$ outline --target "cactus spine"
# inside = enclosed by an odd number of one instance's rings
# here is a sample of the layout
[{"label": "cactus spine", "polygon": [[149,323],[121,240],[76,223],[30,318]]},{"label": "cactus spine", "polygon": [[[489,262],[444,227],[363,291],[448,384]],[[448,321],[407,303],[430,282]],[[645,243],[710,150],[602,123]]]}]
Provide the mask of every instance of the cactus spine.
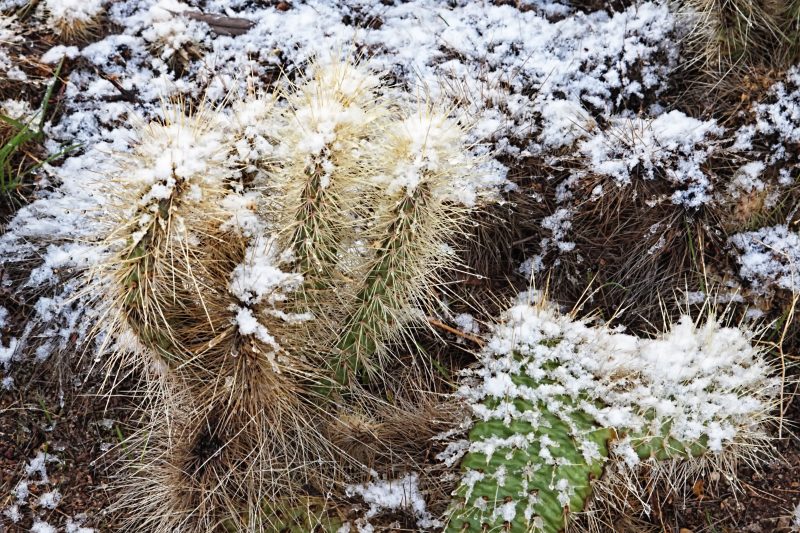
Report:
[{"label": "cactus spine", "polygon": [[188,360],[182,342],[175,334],[175,324],[196,318],[186,316],[187,310],[179,300],[189,298],[200,303],[200,316],[210,323],[210,316],[202,302],[203,261],[197,261],[190,242],[201,237],[195,233],[199,216],[214,218],[222,215],[217,206],[226,193],[226,182],[234,175],[226,163],[227,153],[220,133],[213,128],[213,116],[205,112],[190,118],[171,112],[162,123],[154,122],[145,128],[132,153],[122,159],[118,173],[110,185],[114,206],[108,213],[117,215],[108,239],[111,246],[118,242],[116,259],[101,267],[101,275],[109,275],[116,290],[117,307],[121,315],[120,322],[128,325],[142,343],[170,365],[178,365]]},{"label": "cactus spine", "polygon": [[[767,428],[778,385],[761,355],[742,331],[721,326],[712,316],[704,326],[696,326],[686,317],[660,338],[646,341],[601,327],[593,328],[561,315],[540,301],[536,306],[522,303],[513,307],[487,347],[482,367],[473,375],[475,381],[464,385],[460,393],[471,403],[476,421],[470,432],[468,450],[461,464],[463,473],[446,531],[500,531],[557,533],[580,523],[582,515],[624,510],[630,496],[644,502],[659,479],[659,464],[682,464],[686,476],[710,465],[722,470],[767,448]],[[635,477],[645,474],[652,477],[644,494]]]},{"label": "cactus spine", "polygon": [[463,127],[441,110],[425,107],[386,125],[386,138],[378,145],[377,162],[374,166],[379,172],[373,179],[374,190],[370,202],[377,207],[372,228],[368,231],[367,240],[374,242],[369,259],[355,276],[362,281],[356,288],[354,302],[345,326],[338,339],[334,355],[336,381],[346,384],[365,371],[375,375],[377,359],[385,354],[385,343],[397,339],[402,327],[414,318],[413,309],[423,307],[435,298],[433,291],[439,284],[437,273],[454,265],[454,255],[448,247],[460,229],[466,207],[461,207],[455,196],[458,186],[474,168],[474,162],[468,159]]},{"label": "cactus spine", "polygon": [[333,443],[349,426],[335,419],[338,412],[359,411],[355,406],[379,405],[385,400],[355,387],[347,394],[337,394],[369,372],[378,377],[390,342],[401,338],[403,325],[426,311],[438,282],[437,271],[455,262],[446,247],[460,227],[464,212],[475,204],[478,186],[471,182],[474,169],[461,125],[447,111],[417,104],[393,88],[380,88],[378,78],[362,67],[337,62],[312,66],[312,75],[277,96],[257,96],[236,104],[230,122],[220,119],[221,112],[204,112],[151,126],[117,176],[117,219],[109,234],[117,258],[100,270],[102,282],[120,295],[112,303],[121,330],[129,332],[166,366],[163,399],[142,444],[146,451],[137,489],[126,496],[137,507],[133,521],[156,530],[225,528],[255,530],[281,525],[281,515],[293,514],[309,489],[326,495],[339,484],[345,471],[363,472],[366,468]]}]

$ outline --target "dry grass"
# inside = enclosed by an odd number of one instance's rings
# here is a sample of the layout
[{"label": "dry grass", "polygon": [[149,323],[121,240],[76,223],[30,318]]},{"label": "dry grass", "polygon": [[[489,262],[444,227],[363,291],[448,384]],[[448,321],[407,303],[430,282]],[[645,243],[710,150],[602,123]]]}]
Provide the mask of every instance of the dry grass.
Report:
[{"label": "dry grass", "polygon": [[73,16],[68,12],[60,16],[50,13],[47,19],[48,26],[54,29],[62,42],[70,44],[85,44],[97,41],[104,24],[103,19],[104,13],[100,12],[91,17],[77,16]]},{"label": "dry grass", "polygon": [[675,101],[679,107],[693,110],[695,114],[719,117],[723,123],[735,122],[751,103],[759,101],[769,86],[782,77],[783,73],[800,58],[800,35],[798,23],[798,8],[796,0],[763,1],[759,0],[686,0],[681,3],[680,12],[689,29],[682,43],[683,64],[673,83],[683,87]]}]

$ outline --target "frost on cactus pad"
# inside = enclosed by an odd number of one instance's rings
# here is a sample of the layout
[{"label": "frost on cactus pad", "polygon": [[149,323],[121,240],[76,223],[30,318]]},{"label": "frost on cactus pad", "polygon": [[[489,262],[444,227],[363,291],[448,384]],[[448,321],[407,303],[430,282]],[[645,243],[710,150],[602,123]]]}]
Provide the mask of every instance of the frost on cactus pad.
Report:
[{"label": "frost on cactus pad", "polygon": [[[692,468],[732,468],[738,458],[756,459],[757,451],[768,449],[766,428],[779,386],[747,332],[723,325],[711,315],[704,325],[696,325],[687,315],[656,339],[641,339],[604,326],[594,326],[559,313],[534,294],[524,293],[506,315],[483,352],[480,367],[468,375],[458,393],[472,408],[474,424],[469,434],[470,446],[462,462],[462,479],[455,498],[447,531],[481,531],[483,527],[522,531],[560,532],[585,511],[621,511],[629,500],[648,501],[640,486],[653,487],[653,483],[636,484],[635,477],[646,471],[658,478],[658,463],[687,464],[686,474],[692,474]],[[610,473],[623,484],[629,498],[603,500],[604,480]]]}]

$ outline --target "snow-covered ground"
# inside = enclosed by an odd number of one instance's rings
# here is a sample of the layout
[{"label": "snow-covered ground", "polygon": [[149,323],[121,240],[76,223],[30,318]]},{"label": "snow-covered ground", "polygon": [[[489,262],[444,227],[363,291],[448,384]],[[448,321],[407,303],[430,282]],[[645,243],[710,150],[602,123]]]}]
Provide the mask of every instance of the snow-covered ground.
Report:
[{"label": "snow-covered ground", "polygon": [[[605,179],[591,191],[591,198],[631,189],[632,180],[658,181],[666,192],[652,202],[678,207],[691,215],[725,209],[743,199],[757,197],[765,209],[779,204],[800,178],[800,68],[795,67],[733,128],[709,116],[689,116],[668,98],[672,77],[683,60],[681,40],[691,23],[691,14],[673,12],[666,0],[639,1],[624,9],[585,12],[566,0],[523,0],[516,2],[413,0],[405,3],[368,0],[281,2],[273,5],[245,0],[191,2],[139,0],[99,1],[45,0],[26,24],[89,26],[88,40],[56,45],[35,59],[54,66],[64,57],[66,77],[58,118],[46,125],[46,149],[52,154],[79,143],[59,164],[44,165],[36,200],[20,210],[0,235],[0,291],[26,300],[34,311],[21,324],[11,322],[10,305],[0,301],[0,359],[3,391],[15,390],[15,367],[23,361],[46,361],[90,337],[102,308],[92,304],[100,295],[86,292],[78,276],[108,257],[106,223],[109,177],[119,172],[119,154],[132,151],[142,124],[168,115],[179,100],[221,107],[222,116],[232,121],[231,104],[253,87],[262,90],[285,74],[291,80],[304,73],[309,61],[358,56],[373,74],[423,98],[449,103],[467,118],[473,154],[489,159],[479,183],[502,198],[524,181],[554,184],[552,174],[530,175],[524,162],[536,159],[565,174],[552,198],[539,198],[548,211],[537,223],[545,235],[522,261],[507,270],[542,277],[564,257],[580,263],[582,250],[575,244],[571,221],[583,204],[575,189],[590,177]],[[800,235],[798,206],[790,207],[783,221],[759,227],[740,227],[722,238],[730,265],[717,272],[733,292],[744,291],[759,296],[800,292]],[[48,484],[46,467],[58,454],[32,457],[9,502],[2,501],[2,521],[17,522],[25,505],[43,511],[57,507],[61,496],[55,487],[32,504],[25,489],[28,483]],[[416,480],[409,478],[350,489],[375,508],[411,506],[422,522],[435,523],[418,499]],[[23,36],[20,22],[4,16],[0,20],[0,77],[25,82],[26,75],[13,60]],[[250,20],[250,30],[232,36],[186,13],[202,12]],[[84,516],[67,517],[51,525],[37,516],[32,531],[89,533]],[[26,121],[36,113],[25,101],[0,101],[3,114]],[[215,151],[212,138],[207,146],[187,145],[182,153],[188,166]],[[258,293],[243,276],[241,298],[254,298]],[[258,331],[244,308],[238,326]],[[469,315],[456,321],[466,331],[478,331]],[[0,10],[23,6],[23,0],[0,0]],[[733,171],[718,171],[717,160],[735,161]],[[655,235],[651,254],[665,243]],[[98,346],[105,342],[102,330],[92,341]],[[271,254],[266,243],[252,254]],[[408,501],[397,495],[401,488],[412,495]]]}]

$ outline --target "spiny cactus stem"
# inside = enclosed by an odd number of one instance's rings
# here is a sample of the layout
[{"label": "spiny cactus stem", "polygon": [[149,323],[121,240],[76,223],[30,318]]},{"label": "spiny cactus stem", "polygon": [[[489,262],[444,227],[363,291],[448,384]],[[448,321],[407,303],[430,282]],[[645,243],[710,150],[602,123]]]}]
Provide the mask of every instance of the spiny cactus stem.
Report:
[{"label": "spiny cactus stem", "polygon": [[328,205],[333,198],[329,187],[323,187],[322,180],[324,173],[323,165],[319,160],[305,167],[304,173],[306,182],[301,194],[301,204],[295,215],[296,226],[290,239],[290,246],[295,252],[298,268],[308,280],[307,284],[310,289],[324,288],[330,284],[337,254],[336,232],[331,223]]},{"label": "spiny cactus stem", "polygon": [[335,377],[338,384],[347,385],[353,377],[359,375],[379,348],[386,332],[395,326],[396,314],[407,302],[402,286],[413,282],[411,278],[417,271],[410,267],[409,263],[414,261],[415,249],[417,245],[415,233],[419,224],[423,223],[431,195],[429,188],[423,184],[399,200],[391,212],[391,220],[386,229],[386,235],[377,248],[377,258],[366,274],[364,283],[356,297],[356,308],[337,345],[337,359],[335,363]]},{"label": "spiny cactus stem", "polygon": [[128,265],[127,271],[122,278],[122,284],[126,291],[123,301],[123,307],[127,322],[142,342],[171,364],[175,363],[175,346],[166,327],[159,327],[152,321],[162,319],[158,317],[150,317],[150,309],[146,302],[155,295],[148,294],[150,283],[155,275],[157,260],[154,256],[165,241],[172,209],[178,204],[184,183],[183,179],[173,175],[175,186],[169,197],[158,201],[157,208],[147,230],[136,245],[124,256],[123,261]]}]

